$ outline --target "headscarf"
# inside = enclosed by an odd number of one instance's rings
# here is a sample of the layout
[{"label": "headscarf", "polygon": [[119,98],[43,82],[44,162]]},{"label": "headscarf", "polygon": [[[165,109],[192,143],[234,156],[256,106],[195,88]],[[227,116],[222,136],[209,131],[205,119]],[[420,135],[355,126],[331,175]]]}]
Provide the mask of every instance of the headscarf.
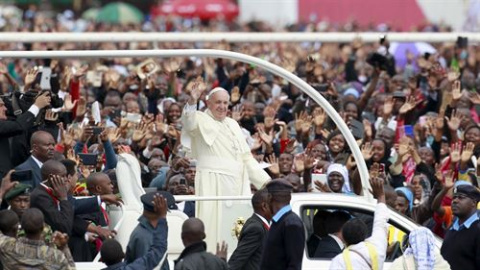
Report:
[{"label": "headscarf", "polygon": [[327,178],[331,173],[336,172],[340,173],[343,177],[344,183],[342,188],[342,192],[345,193],[350,193],[352,192],[350,187],[349,176],[347,168],[343,165],[338,163],[334,163],[330,165],[327,170]]},{"label": "headscarf", "polygon": [[431,231],[425,227],[420,227],[410,232],[409,239],[409,247],[405,251],[404,255],[413,255],[417,266],[417,270],[427,270],[434,269],[435,261],[435,240],[433,235]]},{"label": "headscarf", "polygon": [[409,203],[409,211],[411,212],[413,209],[414,196],[412,191],[408,188],[404,187],[398,187],[400,188],[396,188],[395,191],[398,191],[404,194],[407,199]]}]

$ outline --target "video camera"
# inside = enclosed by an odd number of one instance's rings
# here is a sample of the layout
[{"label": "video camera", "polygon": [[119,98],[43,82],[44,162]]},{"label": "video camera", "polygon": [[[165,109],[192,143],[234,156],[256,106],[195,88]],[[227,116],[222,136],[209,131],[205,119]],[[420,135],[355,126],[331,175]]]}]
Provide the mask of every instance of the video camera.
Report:
[{"label": "video camera", "polygon": [[58,78],[56,74],[52,74],[52,70],[49,68],[51,60],[45,58],[44,63],[47,67],[37,67],[40,69],[30,89],[24,89],[24,94],[19,91],[0,96],[4,102],[7,109],[7,118],[13,119],[17,116],[27,111],[35,101],[38,96],[46,92],[50,92],[51,100],[51,108],[58,108],[63,106],[63,100],[57,96],[60,89]]}]

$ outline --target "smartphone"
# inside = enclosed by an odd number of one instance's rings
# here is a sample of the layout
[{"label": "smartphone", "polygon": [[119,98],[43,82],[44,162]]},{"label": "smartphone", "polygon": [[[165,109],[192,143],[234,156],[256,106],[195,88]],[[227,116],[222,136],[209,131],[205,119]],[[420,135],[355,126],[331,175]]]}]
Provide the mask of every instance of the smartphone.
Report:
[{"label": "smartphone", "polygon": [[384,163],[380,163],[379,166],[379,171],[380,173],[384,173],[385,171],[385,164]]},{"label": "smartphone", "polygon": [[110,119],[113,120],[118,119],[116,118],[120,119],[122,117],[121,112],[121,110],[119,109],[115,109],[117,110],[113,110],[109,115]]},{"label": "smartphone", "polygon": [[328,185],[328,181],[327,176],[326,174],[319,174],[315,173],[313,174],[312,175],[312,182],[313,192],[318,193],[322,192],[320,191],[322,190],[317,189],[316,184],[315,186],[315,181],[318,181],[325,185]]},{"label": "smartphone", "polygon": [[93,154],[87,153],[89,154],[81,153],[80,152],[79,156],[82,161],[83,165],[96,165],[97,163],[97,159],[98,155],[97,154]]},{"label": "smartphone", "polygon": [[11,180],[15,181],[24,182],[32,180],[33,175],[32,170],[17,170],[19,171],[14,171],[11,175]]},{"label": "smartphone", "polygon": [[404,125],[404,135],[406,136],[414,138],[412,137],[414,137],[413,126],[409,125]]},{"label": "smartphone", "polygon": [[94,127],[96,126],[92,127],[93,131],[94,136],[95,135],[98,135],[102,133],[104,129],[103,127]]},{"label": "smartphone", "polygon": [[42,68],[42,73],[40,81],[40,86],[42,90],[50,90],[51,88],[50,80],[52,71],[50,68],[46,67]]}]

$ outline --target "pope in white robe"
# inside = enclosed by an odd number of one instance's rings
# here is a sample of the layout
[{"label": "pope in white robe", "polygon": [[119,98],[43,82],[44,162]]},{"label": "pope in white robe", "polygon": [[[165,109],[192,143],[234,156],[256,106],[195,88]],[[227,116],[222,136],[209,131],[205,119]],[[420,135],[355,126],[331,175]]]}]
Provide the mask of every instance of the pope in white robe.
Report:
[{"label": "pope in white robe", "polygon": [[[191,96],[182,113],[182,145],[190,150],[190,156],[197,160],[195,183],[195,192],[197,196],[224,196],[247,195],[251,194],[250,183],[254,184],[258,189],[271,179],[253,157],[238,123],[231,118],[227,117],[228,107],[230,98],[228,92],[222,88],[214,88],[207,97],[207,110],[203,112],[196,110],[197,101],[203,91],[196,83],[192,89]],[[207,247],[209,251],[216,249],[216,240],[221,240],[221,228],[231,224],[222,220],[222,202],[210,201],[196,202],[196,216],[204,222],[205,226]]]}]

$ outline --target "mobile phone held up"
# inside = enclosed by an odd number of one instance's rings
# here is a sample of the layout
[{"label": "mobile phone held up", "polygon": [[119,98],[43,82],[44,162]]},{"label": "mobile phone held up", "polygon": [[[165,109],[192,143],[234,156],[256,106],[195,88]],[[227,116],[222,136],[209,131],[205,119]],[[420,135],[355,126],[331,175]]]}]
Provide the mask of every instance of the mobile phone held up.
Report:
[{"label": "mobile phone held up", "polygon": [[83,165],[94,165],[94,167],[97,163],[97,159],[98,155],[96,154],[95,154],[87,153],[89,154],[81,153],[77,155],[79,156],[81,160]]},{"label": "mobile phone held up", "polygon": [[17,170],[19,171],[14,171],[11,175],[11,180],[13,181],[26,182],[32,180],[33,175],[32,170]]}]

